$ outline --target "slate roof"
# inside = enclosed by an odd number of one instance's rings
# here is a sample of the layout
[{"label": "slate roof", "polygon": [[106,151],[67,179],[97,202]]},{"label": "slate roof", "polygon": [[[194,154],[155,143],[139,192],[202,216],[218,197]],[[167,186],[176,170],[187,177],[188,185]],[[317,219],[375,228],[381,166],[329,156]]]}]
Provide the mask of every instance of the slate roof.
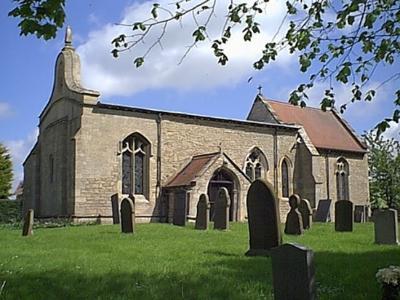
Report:
[{"label": "slate roof", "polygon": [[290,124],[295,124],[303,126],[315,147],[320,149],[341,150],[355,152],[366,152],[366,146],[361,142],[352,128],[339,115],[335,110],[331,110],[323,111],[317,108],[307,107],[301,108],[301,107],[278,101],[264,99],[263,101],[279,123]]},{"label": "slate roof", "polygon": [[215,157],[220,155],[220,151],[215,153],[212,153],[193,156],[190,162],[168,182],[165,186],[166,187],[190,186],[195,179],[196,176],[212,161]]}]

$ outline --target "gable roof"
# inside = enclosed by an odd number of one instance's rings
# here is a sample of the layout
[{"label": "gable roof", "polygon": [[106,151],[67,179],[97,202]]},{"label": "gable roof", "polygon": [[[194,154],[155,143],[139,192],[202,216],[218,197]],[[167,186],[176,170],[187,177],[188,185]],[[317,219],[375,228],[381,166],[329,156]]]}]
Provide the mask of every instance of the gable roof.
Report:
[{"label": "gable roof", "polygon": [[264,99],[261,99],[270,111],[275,119],[280,123],[289,124],[295,124],[303,126],[309,138],[316,148],[323,149],[337,150],[366,153],[366,147],[359,139],[354,131],[338,114],[335,110],[330,110],[324,111],[318,108],[308,107],[301,108],[301,107],[278,101]]},{"label": "gable roof", "polygon": [[200,172],[216,157],[220,155],[220,152],[213,153],[205,154],[193,156],[190,162],[170,180],[165,186],[166,187],[190,186]]}]

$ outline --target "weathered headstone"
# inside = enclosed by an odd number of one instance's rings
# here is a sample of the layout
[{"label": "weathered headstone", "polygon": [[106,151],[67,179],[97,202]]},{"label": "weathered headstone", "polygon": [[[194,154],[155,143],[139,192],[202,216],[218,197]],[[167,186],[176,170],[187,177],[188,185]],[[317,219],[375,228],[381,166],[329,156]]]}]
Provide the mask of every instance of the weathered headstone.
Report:
[{"label": "weathered headstone", "polygon": [[271,249],[272,263],[273,284],[274,290],[274,300],[311,300],[316,299],[315,272],[314,261],[314,255],[312,250],[308,249],[303,246],[294,244],[283,244],[285,245]]},{"label": "weathered headstone", "polygon": [[298,209],[302,217],[303,228],[306,229],[310,229],[312,225],[312,214],[313,212],[310,203],[307,199],[301,199],[300,202]]},{"label": "weathered headstone", "polygon": [[317,210],[315,216],[315,222],[330,222],[331,218],[330,213],[331,200],[330,199],[327,199],[323,200],[319,200]]},{"label": "weathered headstone", "polygon": [[34,213],[34,211],[33,209],[29,209],[26,214],[24,218],[22,236],[29,236],[33,234]]},{"label": "weathered headstone", "polygon": [[303,234],[304,231],[303,226],[302,220],[302,216],[298,209],[301,200],[299,196],[296,194],[292,194],[289,198],[290,211],[288,212],[284,231],[286,234],[299,235]]},{"label": "weathered headstone", "polygon": [[354,210],[354,222],[359,223],[363,223],[367,221],[368,215],[368,206],[366,205],[355,205]]},{"label": "weathered headstone", "polygon": [[119,194],[117,193],[111,196],[112,214],[113,220],[113,224],[118,224],[120,223],[119,206]]},{"label": "weathered headstone", "polygon": [[351,201],[347,200],[339,200],[341,201],[336,201],[335,206],[335,231],[344,232],[349,232],[353,231],[353,204]]},{"label": "weathered headstone", "polygon": [[135,227],[135,200],[133,195],[130,195],[129,198],[124,198],[121,202],[121,229],[122,233],[134,233]]},{"label": "weathered headstone", "polygon": [[214,222],[214,229],[224,230],[228,230],[229,228],[229,220],[230,198],[229,193],[226,187],[221,187],[218,192],[218,196],[216,202],[215,201]]},{"label": "weathered headstone", "polygon": [[256,256],[269,255],[271,248],[279,246],[282,242],[280,228],[280,224],[279,203],[271,185],[265,181],[260,179],[257,179],[251,184],[247,194],[247,208],[249,232],[249,240],[250,248],[246,253],[247,256]]},{"label": "weathered headstone", "polygon": [[197,205],[197,213],[196,218],[195,229],[205,230],[208,229],[209,216],[210,206],[208,199],[208,196],[205,194],[201,194]]},{"label": "weathered headstone", "polygon": [[395,245],[399,244],[398,235],[398,223],[397,210],[393,209],[380,209],[374,211],[374,216],[373,214],[375,237],[375,243],[380,244],[395,244]]}]

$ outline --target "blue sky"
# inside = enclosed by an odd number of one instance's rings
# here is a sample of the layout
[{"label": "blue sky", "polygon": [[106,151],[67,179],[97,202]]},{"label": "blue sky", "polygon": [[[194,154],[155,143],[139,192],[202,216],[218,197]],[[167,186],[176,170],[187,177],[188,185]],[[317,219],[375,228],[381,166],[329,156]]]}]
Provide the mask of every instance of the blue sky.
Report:
[{"label": "blue sky", "polygon": [[[172,26],[163,43],[164,49],[158,48],[149,56],[143,68],[135,69],[132,62],[135,56],[140,56],[144,48],[139,47],[136,52],[130,52],[117,60],[111,57],[111,39],[124,30],[120,27],[113,24],[140,18],[149,14],[151,3],[122,0],[117,1],[99,0],[94,1],[78,0],[67,0],[67,24],[71,25],[74,35],[74,45],[81,57],[83,82],[85,87],[98,90],[101,94],[100,101],[110,103],[240,119],[245,119],[257,92],[257,86],[262,85],[264,95],[269,98],[287,101],[288,95],[305,77],[298,72],[297,57],[284,54],[277,62],[261,71],[252,70],[252,64],[259,55],[263,43],[275,31],[282,16],[282,5],[272,4],[268,17],[261,22],[265,33],[250,44],[241,43],[240,39],[234,40],[228,52],[231,59],[227,67],[218,66],[208,45],[195,48],[179,66],[179,60],[190,43],[192,29],[190,21],[181,28]],[[64,30],[59,31],[57,38],[49,41],[43,41],[33,37],[19,37],[18,20],[8,17],[7,13],[13,8],[12,0],[0,2],[1,49],[0,120],[0,142],[5,143],[11,150],[14,163],[16,182],[22,178],[21,164],[35,141],[39,115],[49,98],[52,89],[55,60],[63,45]],[[398,80],[389,83],[379,89],[375,100],[371,103],[356,103],[347,110],[344,116],[358,133],[371,129],[380,120],[390,115],[393,108],[393,93],[400,84]],[[375,88],[385,78],[400,66],[381,67],[369,84]],[[326,84],[320,82],[310,94],[311,98],[309,105],[317,107]],[[338,85],[336,91],[338,103],[343,103],[349,100],[349,86]],[[398,137],[399,127],[391,127],[388,135]],[[223,16],[223,12],[217,10],[215,24],[211,24],[211,31],[218,27],[218,14]],[[250,83],[246,82],[250,76],[254,77]]]}]

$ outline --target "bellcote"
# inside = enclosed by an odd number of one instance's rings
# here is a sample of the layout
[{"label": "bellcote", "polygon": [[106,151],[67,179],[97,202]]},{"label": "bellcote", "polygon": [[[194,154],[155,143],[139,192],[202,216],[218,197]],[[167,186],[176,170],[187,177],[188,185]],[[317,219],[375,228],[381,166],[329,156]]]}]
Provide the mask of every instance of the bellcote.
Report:
[{"label": "bellcote", "polygon": [[67,26],[65,34],[64,46],[57,58],[55,68],[55,74],[52,93],[49,101],[42,113],[40,117],[44,115],[53,103],[64,98],[75,100],[81,103],[92,104],[96,104],[100,95],[100,92],[84,88],[81,83],[81,73],[80,59],[73,46],[73,36],[71,27]]}]

